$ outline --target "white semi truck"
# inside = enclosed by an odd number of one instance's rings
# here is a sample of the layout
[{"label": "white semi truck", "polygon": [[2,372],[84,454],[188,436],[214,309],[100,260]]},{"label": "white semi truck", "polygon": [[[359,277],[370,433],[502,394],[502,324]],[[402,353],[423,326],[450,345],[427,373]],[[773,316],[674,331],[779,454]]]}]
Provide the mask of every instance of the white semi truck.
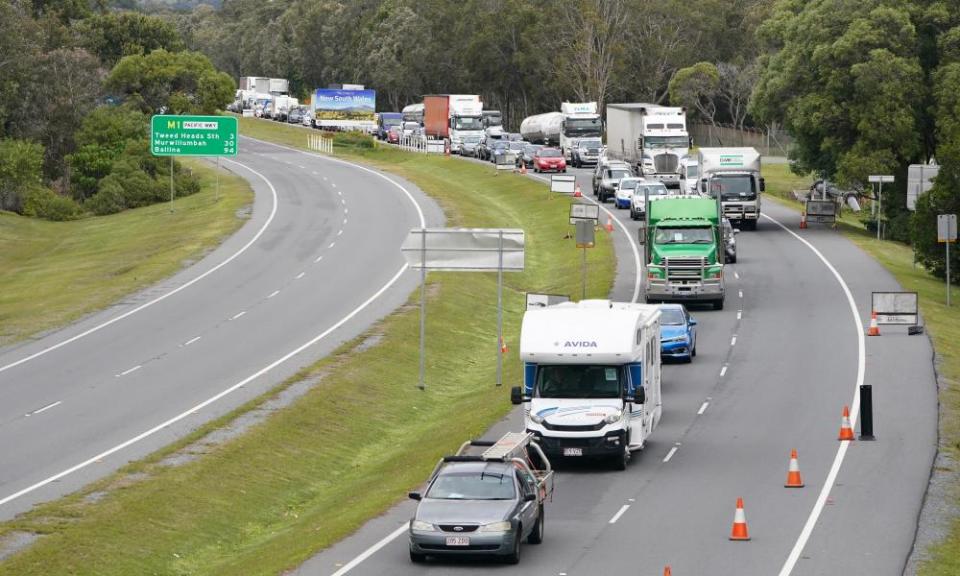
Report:
[{"label": "white semi truck", "polygon": [[689,155],[690,139],[686,123],[685,107],[669,107],[646,103],[625,103],[621,104],[608,104],[606,112],[607,138],[607,151],[609,156],[626,161],[636,167],[638,173],[646,178],[657,179],[669,187],[680,187],[680,169],[682,161]]},{"label": "white semi truck", "polygon": [[619,470],[625,468],[632,451],[641,450],[661,418],[660,309],[653,305],[614,302],[607,300],[587,300],[575,303],[568,302],[526,311],[522,322],[520,352],[524,365],[524,386],[511,389],[512,403],[524,405],[526,430],[536,435],[538,443],[549,457],[602,458],[611,460]]},{"label": "white semi truck", "polygon": [[601,117],[597,112],[597,102],[578,103],[562,102],[561,111],[541,114],[528,117],[521,123],[520,132],[524,140],[547,145],[558,145],[566,158],[570,159],[570,151],[576,142],[583,138],[601,138],[603,125]]},{"label": "white semi truck", "polygon": [[741,228],[755,230],[761,213],[761,194],[765,189],[765,183],[761,175],[761,155],[755,148],[700,148],[698,154],[700,192],[714,198],[720,197],[724,217],[728,218],[734,225]]}]

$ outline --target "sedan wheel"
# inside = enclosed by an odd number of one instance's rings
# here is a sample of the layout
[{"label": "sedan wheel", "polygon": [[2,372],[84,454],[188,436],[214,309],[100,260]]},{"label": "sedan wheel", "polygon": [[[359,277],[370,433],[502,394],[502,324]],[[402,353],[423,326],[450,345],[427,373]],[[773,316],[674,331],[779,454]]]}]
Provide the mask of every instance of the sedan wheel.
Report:
[{"label": "sedan wheel", "polygon": [[516,537],[514,539],[514,544],[512,552],[505,557],[504,560],[507,564],[518,564],[520,560],[520,546],[521,542],[522,526],[518,525]]},{"label": "sedan wheel", "polygon": [[543,540],[544,528],[544,510],[542,504],[538,511],[538,518],[537,523],[533,531],[528,535],[527,542],[531,544],[541,544]]}]

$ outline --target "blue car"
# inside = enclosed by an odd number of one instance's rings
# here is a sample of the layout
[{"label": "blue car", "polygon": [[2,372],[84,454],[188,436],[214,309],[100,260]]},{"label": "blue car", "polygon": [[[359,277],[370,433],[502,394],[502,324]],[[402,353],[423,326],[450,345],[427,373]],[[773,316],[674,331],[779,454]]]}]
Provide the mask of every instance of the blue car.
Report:
[{"label": "blue car", "polygon": [[682,304],[664,304],[660,306],[661,312],[661,355],[664,358],[676,359],[690,363],[696,354],[696,328],[697,322]]}]

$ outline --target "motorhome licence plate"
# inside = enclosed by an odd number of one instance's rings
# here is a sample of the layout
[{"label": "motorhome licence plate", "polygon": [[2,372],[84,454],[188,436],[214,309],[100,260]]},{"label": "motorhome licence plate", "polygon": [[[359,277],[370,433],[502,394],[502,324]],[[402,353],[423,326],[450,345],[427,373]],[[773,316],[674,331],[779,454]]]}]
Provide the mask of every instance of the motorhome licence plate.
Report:
[{"label": "motorhome licence plate", "polygon": [[578,447],[568,447],[563,449],[563,456],[582,456],[583,452],[582,448]]},{"label": "motorhome licence plate", "polygon": [[470,538],[465,536],[451,536],[446,538],[446,546],[470,546]]}]

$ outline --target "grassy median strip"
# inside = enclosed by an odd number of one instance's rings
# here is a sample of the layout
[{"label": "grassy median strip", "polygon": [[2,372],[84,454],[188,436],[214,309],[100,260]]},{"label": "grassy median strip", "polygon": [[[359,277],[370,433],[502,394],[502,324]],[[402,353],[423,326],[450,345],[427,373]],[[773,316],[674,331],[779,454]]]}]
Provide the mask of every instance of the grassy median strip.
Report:
[{"label": "grassy median strip", "polygon": [[[407,177],[445,206],[450,225],[521,227],[527,234],[526,272],[505,274],[505,321],[506,345],[504,388],[495,388],[496,334],[496,276],[490,273],[430,274],[427,331],[427,391],[416,390],[418,359],[418,313],[415,300],[327,358],[304,370],[296,379],[313,378],[320,380],[309,392],[237,438],[214,448],[200,458],[175,467],[162,464],[163,457],[252,407],[251,403],[194,435],[67,498],[43,506],[1,527],[0,531],[23,530],[44,533],[45,537],[0,565],[0,574],[32,575],[61,574],[275,574],[295,566],[379,514],[424,480],[439,456],[479,433],[509,411],[509,386],[521,381],[521,367],[517,357],[519,327],[526,291],[575,294],[580,290],[579,258],[567,221],[569,199],[551,196],[544,185],[512,175],[494,176],[493,168],[440,157],[377,149],[352,156]],[[588,293],[603,298],[612,287],[615,264],[611,241],[598,231],[598,246],[590,252]],[[240,132],[303,147],[306,140],[304,129],[244,120]],[[372,336],[379,339],[377,346],[357,348],[357,344]]]},{"label": "grassy median strip", "polygon": [[[946,307],[946,287],[944,281],[931,275],[921,267],[915,265],[912,247],[897,242],[877,240],[874,234],[867,231],[857,215],[845,210],[841,222],[840,230],[851,240],[885,267],[896,279],[904,290],[918,292],[920,306],[926,328],[932,339],[937,356],[937,369],[941,384],[940,400],[942,413],[940,449],[945,450],[953,462],[960,460],[960,359],[960,300],[951,307]],[[952,576],[960,573],[960,518],[953,523],[950,533],[942,543],[927,551],[932,558],[923,563],[919,571],[922,576]],[[779,201],[798,209],[803,207],[788,193],[793,189],[807,189],[812,179],[793,175],[785,166],[764,166],[763,170],[770,190]],[[952,486],[954,506],[960,507],[960,486]],[[954,289],[954,300],[960,298],[960,291]]]},{"label": "grassy median strip", "polygon": [[0,345],[5,345],[66,324],[169,276],[217,245],[243,223],[237,212],[252,201],[253,195],[246,180],[230,175],[222,175],[220,199],[214,203],[214,169],[204,161],[185,162],[201,176],[202,192],[175,200],[173,213],[169,204],[163,203],[112,215],[65,222],[52,222],[0,212],[0,271]]}]

